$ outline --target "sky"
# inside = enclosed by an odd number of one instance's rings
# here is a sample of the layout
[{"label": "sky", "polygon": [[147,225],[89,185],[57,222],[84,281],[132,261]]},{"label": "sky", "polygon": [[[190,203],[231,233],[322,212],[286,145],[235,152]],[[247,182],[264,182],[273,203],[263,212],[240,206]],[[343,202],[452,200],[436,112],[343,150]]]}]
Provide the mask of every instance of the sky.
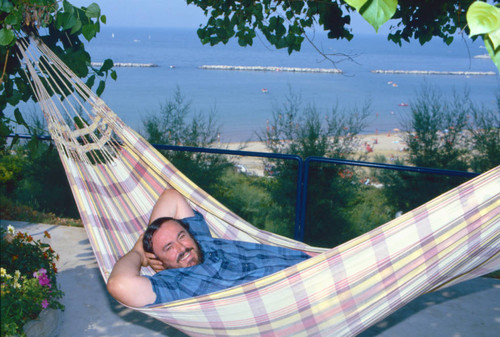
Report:
[{"label": "sky", "polygon": [[[185,0],[79,0],[69,0],[74,6],[87,6],[95,2],[100,6],[102,14],[106,15],[107,22],[105,26],[112,27],[126,26],[129,27],[158,27],[181,28],[198,28],[201,24],[205,24],[207,20],[202,11],[199,7],[192,5],[187,5]],[[375,33],[374,28],[369,25],[360,15],[352,15],[351,17],[353,24],[353,33]],[[391,23],[387,23],[379,29],[379,34],[384,34],[388,29]]]}]

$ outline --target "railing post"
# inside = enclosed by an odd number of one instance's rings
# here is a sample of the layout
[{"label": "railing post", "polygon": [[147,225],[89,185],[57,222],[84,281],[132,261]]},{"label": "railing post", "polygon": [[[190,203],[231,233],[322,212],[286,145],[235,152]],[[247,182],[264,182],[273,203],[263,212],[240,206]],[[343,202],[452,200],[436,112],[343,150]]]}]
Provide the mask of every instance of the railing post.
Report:
[{"label": "railing post", "polygon": [[295,218],[295,225],[294,238],[295,240],[303,242],[304,229],[303,212],[304,210],[302,206],[303,205],[302,201],[304,188],[305,190],[303,179],[304,181],[304,162],[302,158],[298,157],[297,185],[296,192]]},{"label": "railing post", "polygon": [[300,169],[302,177],[300,184],[300,192],[297,188],[297,193],[300,193],[300,202],[297,206],[298,210],[297,211],[300,217],[298,221],[299,226],[296,227],[295,236],[295,240],[302,242],[304,241],[305,229],[306,206],[307,200],[308,182],[309,168],[308,157],[306,160],[301,162],[301,169]]}]

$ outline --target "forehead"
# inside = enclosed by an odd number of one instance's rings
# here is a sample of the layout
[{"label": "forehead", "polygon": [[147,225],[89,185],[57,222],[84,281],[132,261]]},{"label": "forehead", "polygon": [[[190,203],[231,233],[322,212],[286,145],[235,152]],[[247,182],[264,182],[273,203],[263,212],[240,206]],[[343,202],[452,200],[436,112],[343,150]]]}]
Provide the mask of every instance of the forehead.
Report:
[{"label": "forehead", "polygon": [[155,242],[162,244],[175,240],[180,232],[185,231],[184,227],[183,227],[177,222],[172,220],[168,220],[161,225],[155,232],[152,237],[153,247],[155,244]]}]

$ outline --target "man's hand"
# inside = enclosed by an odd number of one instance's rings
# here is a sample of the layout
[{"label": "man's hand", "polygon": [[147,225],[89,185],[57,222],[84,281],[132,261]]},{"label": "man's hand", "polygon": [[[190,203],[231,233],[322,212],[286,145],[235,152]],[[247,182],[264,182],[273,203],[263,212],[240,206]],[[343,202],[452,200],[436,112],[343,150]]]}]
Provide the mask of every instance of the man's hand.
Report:
[{"label": "man's hand", "polygon": [[155,272],[159,272],[163,270],[165,270],[165,268],[162,262],[158,259],[154,253],[145,252],[143,247],[143,238],[144,234],[141,234],[131,251],[137,252],[141,257],[141,266],[146,267],[146,266],[150,266]]},{"label": "man's hand", "polygon": [[144,251],[143,244],[143,239],[144,233],[140,235],[133,248],[132,248],[130,252],[134,252],[138,253],[141,259],[141,266],[145,267],[149,265],[149,261],[147,256],[146,255],[146,254],[150,254]]},{"label": "man's hand", "polygon": [[155,272],[159,272],[166,269],[165,268],[163,262],[162,262],[157,258],[155,254],[151,253],[145,252],[145,256],[147,260],[149,267],[150,265]]}]

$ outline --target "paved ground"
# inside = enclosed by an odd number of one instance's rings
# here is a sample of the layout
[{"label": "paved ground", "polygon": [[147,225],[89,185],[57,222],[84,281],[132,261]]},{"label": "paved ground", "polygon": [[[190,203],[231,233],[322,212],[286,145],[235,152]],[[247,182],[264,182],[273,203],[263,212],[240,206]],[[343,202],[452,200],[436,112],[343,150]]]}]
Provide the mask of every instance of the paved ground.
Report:
[{"label": "paved ground", "polygon": [[[42,239],[45,229],[52,235],[50,240],[45,239],[60,256],[58,264],[58,281],[65,295],[62,301],[66,308],[61,317],[58,336],[177,336],[186,336],[180,332],[143,314],[123,307],[108,295],[85,232],[82,228],[57,226],[0,220],[0,225],[4,227],[11,224],[18,230],[29,233],[37,239]],[[426,336],[431,337],[500,337],[500,280],[484,278],[478,278],[440,291],[422,296],[408,305],[364,332],[361,336],[398,337]]]}]

